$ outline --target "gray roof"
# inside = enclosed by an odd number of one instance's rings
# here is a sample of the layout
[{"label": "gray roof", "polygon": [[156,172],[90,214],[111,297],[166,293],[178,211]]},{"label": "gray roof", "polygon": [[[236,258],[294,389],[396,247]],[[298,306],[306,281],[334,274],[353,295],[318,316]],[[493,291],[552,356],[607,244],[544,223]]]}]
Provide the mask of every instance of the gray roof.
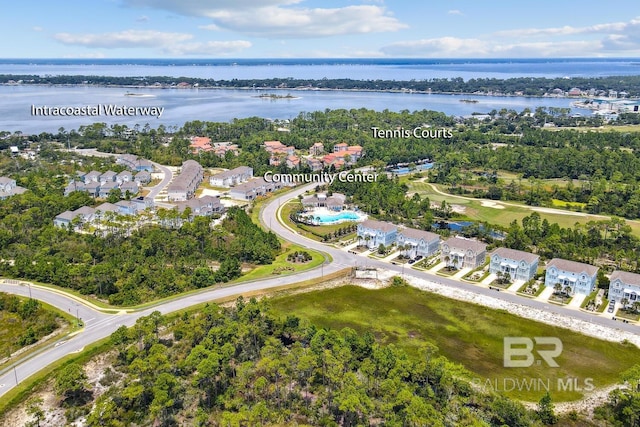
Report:
[{"label": "gray roof", "polygon": [[253,172],[252,168],[251,168],[247,166],[241,166],[236,168],[218,173],[212,176],[213,178],[220,179],[224,179],[235,176],[240,175],[252,174]]},{"label": "gray roof", "polygon": [[254,190],[272,184],[267,182],[264,178],[258,178],[245,182],[235,187],[230,191],[237,192],[249,192]]},{"label": "gray roof", "polygon": [[472,250],[478,252],[482,252],[486,250],[487,245],[481,242],[474,239],[467,239],[456,236],[448,239],[443,243],[447,244],[450,248],[454,248],[462,250]]},{"label": "gray roof", "polygon": [[554,258],[547,263],[547,268],[554,266],[561,270],[574,272],[576,273],[585,272],[591,276],[597,275],[598,267],[583,263],[562,259],[558,258]]},{"label": "gray roof", "polygon": [[396,231],[398,227],[392,223],[380,221],[368,219],[360,224],[364,227],[376,230],[380,230],[385,232]]},{"label": "gray roof", "polygon": [[89,182],[85,184],[84,185],[84,189],[88,190],[92,189],[95,191],[96,189],[101,187],[101,184],[98,182]]},{"label": "gray roof", "polygon": [[110,212],[115,212],[119,210],[117,205],[110,203],[106,202],[101,204],[95,208],[96,211],[107,212],[112,211]]},{"label": "gray roof", "polygon": [[122,200],[117,202],[116,203],[115,205],[119,207],[123,207],[128,208],[133,207],[137,209],[138,206],[139,205],[130,201]]},{"label": "gray roof", "polygon": [[[197,162],[193,160],[188,160],[183,163],[181,168],[181,172],[167,188],[167,192],[183,191],[187,191],[189,185],[198,174],[202,173],[203,169],[201,165]],[[195,188],[191,188],[190,190],[195,190]]]},{"label": "gray roof", "polygon": [[117,175],[116,172],[109,170],[100,175],[103,176],[112,177]]},{"label": "gray roof", "polygon": [[509,259],[517,261],[524,261],[529,264],[533,263],[539,260],[539,256],[531,253],[512,249],[503,247],[499,247],[494,250],[492,254],[496,254],[503,258]]},{"label": "gray roof", "polygon": [[71,221],[77,216],[76,213],[66,210],[68,211],[63,212],[55,217],[55,219],[60,220],[64,220]]},{"label": "gray roof", "polygon": [[129,182],[125,182],[121,185],[121,189],[124,191],[128,190],[129,189],[136,190],[136,192],[139,188],[138,184],[136,182],[128,181]]},{"label": "gray roof", "polygon": [[124,176],[133,176],[132,172],[125,170],[117,174],[117,176],[121,177]]},{"label": "gray roof", "polygon": [[411,228],[404,228],[399,232],[404,236],[414,239],[418,240],[423,239],[427,241],[439,240],[440,236],[434,233],[422,230]]},{"label": "gray roof", "polygon": [[200,210],[204,207],[209,205],[213,208],[221,205],[220,199],[216,197],[210,196],[204,196],[200,198],[193,198],[189,200],[176,203],[179,212],[183,212],[188,206],[192,210]]},{"label": "gray roof", "polygon": [[610,281],[618,279],[624,283],[628,285],[636,285],[636,286],[640,285],[640,274],[633,273],[617,270],[616,270],[611,274]]},{"label": "gray roof", "polygon": [[118,188],[118,184],[117,183],[112,181],[109,181],[105,183],[100,185],[100,189],[103,190],[109,190],[113,189]]},{"label": "gray roof", "polygon": [[87,206],[84,206],[72,212],[75,213],[77,215],[94,215],[95,213],[95,209],[91,207]]}]

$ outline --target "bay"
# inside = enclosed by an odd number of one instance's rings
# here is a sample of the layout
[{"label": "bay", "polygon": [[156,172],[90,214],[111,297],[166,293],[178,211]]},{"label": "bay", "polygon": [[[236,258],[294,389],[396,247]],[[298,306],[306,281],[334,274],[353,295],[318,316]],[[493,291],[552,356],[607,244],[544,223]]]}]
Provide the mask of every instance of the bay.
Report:
[{"label": "bay", "polygon": [[[366,109],[398,111],[432,110],[443,112],[448,115],[461,116],[505,108],[520,111],[526,108],[533,110],[540,106],[569,108],[571,100],[566,98],[541,98],[374,92],[356,91],[300,90],[270,90],[266,91],[225,89],[135,89],[137,96],[126,96],[127,89],[92,86],[39,86],[17,85],[13,86],[0,86],[0,130],[30,134],[45,132],[57,132],[60,127],[70,130],[97,122],[125,124],[130,127],[148,124],[154,128],[161,124],[165,126],[181,126],[187,121],[198,120],[224,122],[239,118],[255,116],[272,119],[292,119],[302,112],[322,111],[326,109]],[[93,106],[98,104],[134,107],[164,107],[164,112],[160,118],[149,116],[114,116],[102,115],[94,117],[80,116],[32,116],[32,106],[65,107]],[[275,99],[257,97],[266,93],[284,96],[291,94],[294,98]],[[572,107],[572,111],[588,114],[588,110],[578,110]],[[460,102],[463,100],[475,99],[477,103]]]},{"label": "bay", "polygon": [[55,75],[132,76],[148,77],[153,76],[208,78],[219,80],[240,79],[292,78],[309,79],[337,79],[348,78],[362,80],[419,80],[437,78],[453,78],[460,77],[466,80],[472,78],[549,77],[590,77],[640,74],[640,63],[637,58],[537,59],[406,59],[384,58],[360,59],[330,59],[0,59],[0,74]]}]

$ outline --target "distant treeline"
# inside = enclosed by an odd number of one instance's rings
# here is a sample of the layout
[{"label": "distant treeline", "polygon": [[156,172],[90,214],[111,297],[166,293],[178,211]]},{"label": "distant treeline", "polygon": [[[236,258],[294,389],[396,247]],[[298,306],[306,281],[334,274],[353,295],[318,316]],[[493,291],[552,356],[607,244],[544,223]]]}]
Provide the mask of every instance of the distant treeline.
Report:
[{"label": "distant treeline", "polygon": [[640,96],[640,75],[630,76],[551,78],[529,77],[521,77],[505,79],[483,78],[465,80],[461,77],[425,79],[405,81],[387,80],[321,79],[301,79],[285,78],[216,80],[212,78],[171,77],[165,76],[137,77],[126,77],[73,75],[51,76],[25,75],[0,75],[0,84],[16,81],[31,84],[76,84],[130,86],[151,86],[157,83],[164,85],[176,84],[182,82],[203,87],[234,88],[263,88],[267,89],[280,88],[284,89],[311,88],[342,90],[368,90],[383,91],[402,90],[425,91],[448,93],[487,93],[494,92],[509,94],[521,93],[527,96],[541,96],[556,89],[567,91],[575,87],[585,90],[593,89],[600,91],[614,90],[620,92],[625,91],[631,96]]}]

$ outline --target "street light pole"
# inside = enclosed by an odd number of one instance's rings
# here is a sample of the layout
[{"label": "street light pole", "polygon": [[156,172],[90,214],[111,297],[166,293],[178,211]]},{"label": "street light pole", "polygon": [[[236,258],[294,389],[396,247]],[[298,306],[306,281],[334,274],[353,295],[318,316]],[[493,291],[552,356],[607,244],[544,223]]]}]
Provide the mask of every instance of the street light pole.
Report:
[{"label": "street light pole", "polygon": [[18,379],[15,365],[13,369],[14,370],[14,374],[16,383],[17,386],[18,384]]},{"label": "street light pole", "polygon": [[30,285],[30,283],[28,283],[29,291],[30,299],[34,299],[32,297],[32,293]]}]

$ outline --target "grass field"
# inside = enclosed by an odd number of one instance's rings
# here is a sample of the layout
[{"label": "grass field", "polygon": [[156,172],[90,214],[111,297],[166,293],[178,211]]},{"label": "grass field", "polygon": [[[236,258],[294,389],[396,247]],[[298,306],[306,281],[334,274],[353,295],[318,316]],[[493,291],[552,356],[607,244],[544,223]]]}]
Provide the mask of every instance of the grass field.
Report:
[{"label": "grass field", "polygon": [[[504,206],[500,209],[484,205],[482,200],[470,199],[453,195],[443,195],[435,192],[429,183],[417,182],[409,182],[409,193],[417,192],[422,196],[428,197],[431,201],[439,203],[444,200],[449,204],[465,206],[465,211],[462,217],[458,217],[455,219],[481,221],[507,228],[514,219],[521,223],[522,218],[530,215],[535,211],[528,205],[517,205],[513,202],[508,202],[509,206],[497,200],[494,204]],[[562,227],[572,227],[577,223],[585,223],[592,221],[605,220],[602,216],[575,213],[569,210],[565,212],[545,212],[543,208],[539,208],[543,210],[538,212],[542,219],[546,218],[549,222],[558,224]],[[640,223],[636,221],[625,220],[632,229],[633,234],[640,236]]]},{"label": "grass field", "polygon": [[[348,327],[360,332],[371,331],[381,343],[397,345],[416,357],[423,342],[434,343],[443,355],[471,371],[475,382],[485,385],[486,380],[498,385],[497,391],[504,392],[502,385],[507,381],[548,381],[553,399],[557,402],[577,399],[584,395],[579,391],[563,391],[558,389],[558,379],[574,378],[577,385],[584,387],[584,381],[591,377],[596,388],[618,383],[620,374],[640,360],[640,350],[634,346],[606,342],[556,327],[517,317],[508,313],[445,298],[409,287],[368,290],[353,286],[343,287],[272,299],[272,307],[283,315],[294,314],[319,326],[337,329]],[[507,337],[558,337],[562,340],[563,352],[556,360],[560,366],[554,369],[535,362],[530,368],[504,368],[503,363],[503,339]],[[538,401],[546,390],[505,391],[508,396],[527,401]]]},{"label": "grass field", "polygon": [[[319,252],[296,245],[289,242],[282,242],[283,252],[276,257],[275,261],[271,264],[258,266],[246,274],[235,280],[229,283],[241,282],[263,278],[266,279],[272,277],[277,274],[288,274],[316,267],[324,262],[325,257]],[[287,255],[297,251],[306,251],[312,256],[312,260],[306,263],[294,263],[287,261]]]},{"label": "grass field", "polygon": [[553,207],[567,208],[571,208],[578,207],[582,209],[586,206],[586,203],[576,202],[570,202],[557,199],[551,199],[551,200]]}]

